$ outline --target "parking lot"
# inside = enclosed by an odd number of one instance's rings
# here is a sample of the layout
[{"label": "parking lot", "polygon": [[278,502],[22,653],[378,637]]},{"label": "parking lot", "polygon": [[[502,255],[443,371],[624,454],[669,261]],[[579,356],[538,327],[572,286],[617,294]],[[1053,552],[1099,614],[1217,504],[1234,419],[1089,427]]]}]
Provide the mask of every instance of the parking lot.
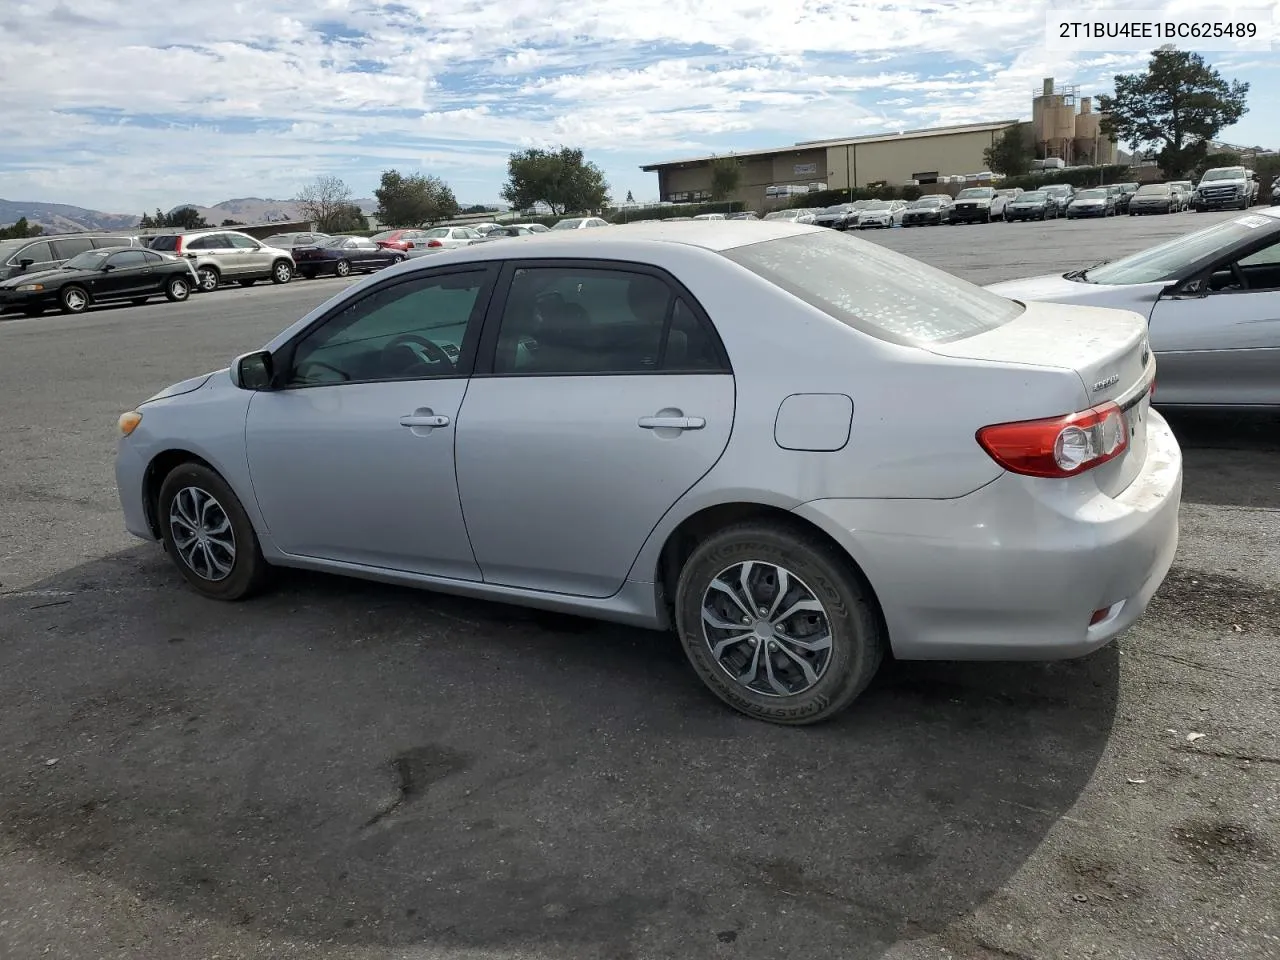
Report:
[{"label": "parking lot", "polygon": [[[189,301],[0,322],[0,726],[0,957],[466,958],[841,958],[845,960],[1251,960],[1280,956],[1280,734],[1280,416],[1170,416],[1186,451],[1180,556],[1146,618],[1119,642],[1084,660],[1053,664],[891,664],[852,710],[820,728],[784,729],[750,721],[720,705],[687,666],[675,637],[319,575],[288,574],[277,589],[250,604],[222,605],[196,598],[160,551],[123,533],[112,472],[116,415],[170,383],[227,364],[351,281],[317,280],[200,294]],[[980,283],[1086,266],[1234,214],[958,226],[861,234]]]}]

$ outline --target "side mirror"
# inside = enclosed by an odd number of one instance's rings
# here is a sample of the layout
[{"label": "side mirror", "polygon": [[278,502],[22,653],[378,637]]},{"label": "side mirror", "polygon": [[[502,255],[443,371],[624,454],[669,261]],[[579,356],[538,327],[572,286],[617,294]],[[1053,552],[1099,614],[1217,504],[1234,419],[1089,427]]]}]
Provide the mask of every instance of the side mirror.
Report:
[{"label": "side mirror", "polygon": [[274,382],[274,368],[272,354],[268,351],[258,351],[237,357],[232,367],[233,380],[239,388],[249,390],[270,390]]},{"label": "side mirror", "polygon": [[34,264],[36,260],[29,258],[24,258],[19,261],[19,265],[22,270],[25,270]]},{"label": "side mirror", "polygon": [[108,272],[112,271],[116,269],[116,265],[109,262],[104,264],[101,268],[101,272]]}]

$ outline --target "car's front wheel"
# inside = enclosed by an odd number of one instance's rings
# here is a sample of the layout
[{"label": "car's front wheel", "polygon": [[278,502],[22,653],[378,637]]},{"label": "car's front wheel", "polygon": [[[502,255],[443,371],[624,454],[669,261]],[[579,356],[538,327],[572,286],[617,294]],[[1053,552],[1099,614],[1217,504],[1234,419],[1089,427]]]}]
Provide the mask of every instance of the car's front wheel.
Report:
[{"label": "car's front wheel", "polygon": [[219,287],[221,280],[220,274],[215,268],[208,266],[204,266],[197,269],[197,274],[200,290],[204,292],[213,292]]},{"label": "car's front wheel", "polygon": [[344,278],[350,275],[352,267],[349,261],[345,260],[339,260],[335,265],[334,269],[336,277]]},{"label": "car's front wheel", "polygon": [[248,597],[265,583],[269,570],[251,523],[241,503],[224,479],[212,469],[197,463],[185,463],[173,469],[162,483],[156,506],[165,549],[185,579],[201,593],[209,598],[232,601]]},{"label": "car's front wheel", "polygon": [[83,313],[90,306],[90,297],[86,290],[79,286],[69,285],[59,293],[59,303],[62,313],[73,314]]},{"label": "car's front wheel", "polygon": [[191,291],[190,285],[186,279],[182,277],[174,277],[167,282],[165,293],[166,298],[172,302],[181,302],[188,299]]},{"label": "car's front wheel", "polygon": [[886,641],[870,591],[851,568],[845,556],[815,536],[775,523],[747,522],[717,532],[694,550],[680,574],[675,601],[677,628],[687,656],[704,683],[723,701],[752,718],[788,725],[807,725],[827,719],[846,709],[871,682],[884,656]]}]

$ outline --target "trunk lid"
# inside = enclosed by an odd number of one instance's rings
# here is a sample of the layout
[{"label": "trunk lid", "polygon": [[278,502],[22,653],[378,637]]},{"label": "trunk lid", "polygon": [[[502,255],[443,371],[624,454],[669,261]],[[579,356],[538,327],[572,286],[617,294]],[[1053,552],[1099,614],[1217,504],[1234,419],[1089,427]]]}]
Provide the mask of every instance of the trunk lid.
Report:
[{"label": "trunk lid", "polygon": [[[926,350],[944,356],[1009,365],[1023,365],[1074,370],[1081,380],[1081,410],[1113,400],[1124,409],[1130,432],[1129,446],[1124,454],[1090,471],[1104,493],[1114,496],[1124,490],[1140,471],[1146,452],[1146,424],[1150,403],[1150,386],[1155,374],[1155,362],[1148,345],[1146,318],[1130,311],[1074,305],[1030,302],[1022,314],[1009,323],[978,335],[948,343],[927,345]],[[1077,411],[1063,410],[1064,415]]]}]

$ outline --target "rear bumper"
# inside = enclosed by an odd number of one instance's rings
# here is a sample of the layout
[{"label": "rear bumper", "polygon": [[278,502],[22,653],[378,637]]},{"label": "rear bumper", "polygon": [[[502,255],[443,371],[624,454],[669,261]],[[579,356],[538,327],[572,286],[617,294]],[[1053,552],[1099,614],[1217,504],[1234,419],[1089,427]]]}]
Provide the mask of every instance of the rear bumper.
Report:
[{"label": "rear bumper", "polygon": [[[1085,655],[1109,643],[1140,619],[1173,562],[1178,542],[1178,514],[1182,485],[1182,454],[1168,424],[1154,411],[1150,415],[1146,461],[1136,479],[1117,497],[1104,496],[1088,476],[1062,481],[1031,480],[1006,473],[971,495],[951,500],[829,500],[808,502],[794,511],[833,534],[859,562],[880,599],[895,655],[903,659],[1009,660],[1057,660]],[[1089,625],[1094,611],[1112,608],[1099,623]]]},{"label": "rear bumper", "polygon": [[1106,208],[1084,208],[1082,209],[1069,209],[1066,213],[1067,218],[1105,217],[1107,213]]}]

